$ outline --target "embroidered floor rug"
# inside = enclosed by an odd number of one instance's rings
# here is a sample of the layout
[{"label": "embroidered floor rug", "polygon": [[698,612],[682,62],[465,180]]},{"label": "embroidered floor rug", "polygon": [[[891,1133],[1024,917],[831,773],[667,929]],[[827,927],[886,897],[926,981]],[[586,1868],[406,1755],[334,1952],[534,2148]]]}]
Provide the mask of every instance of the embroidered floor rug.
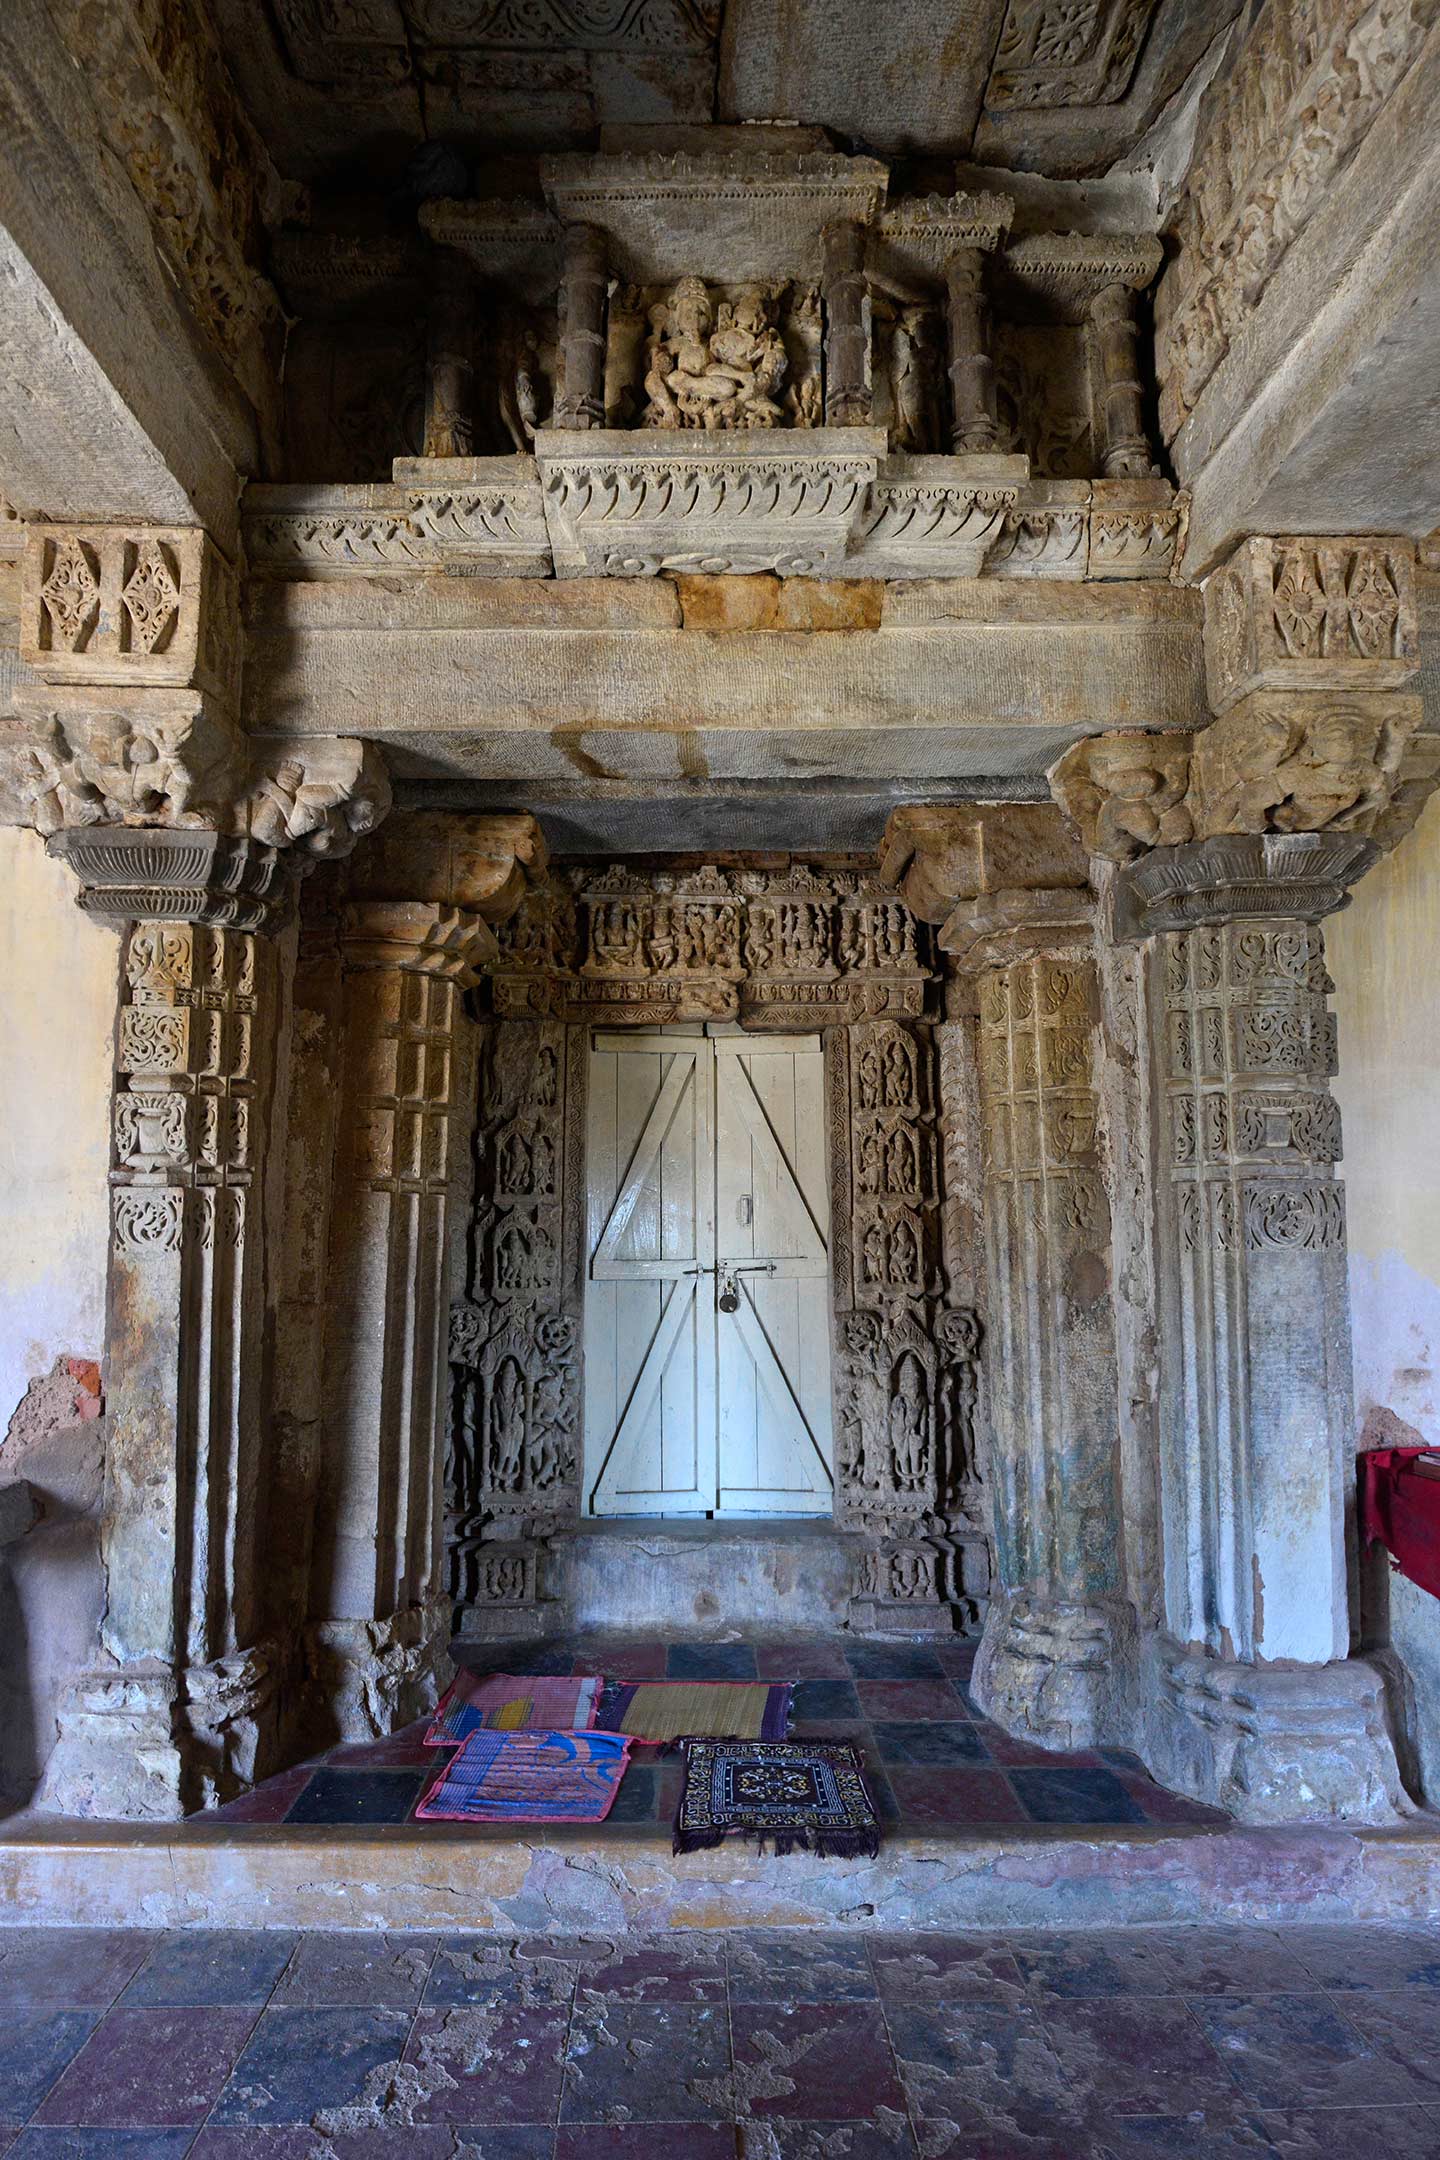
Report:
[{"label": "embroidered floor rug", "polygon": [[799,1849],[823,1857],[876,1856],[881,1834],[856,1749],[849,1744],[814,1741],[730,1741],[690,1737],[682,1742],[687,1773],[674,1828],[673,1850],[678,1854],[715,1847],[731,1836],[754,1840],[761,1853],[771,1844],[778,1857]]},{"label": "embroidered floor rug", "polygon": [[627,1737],[596,1731],[494,1731],[474,1730],[457,1753],[433,1774],[415,1810],[416,1819],[492,1823],[543,1822],[600,1822],[607,1816],[617,1794],[632,1744]]},{"label": "embroidered floor rug", "polygon": [[426,1745],[459,1745],[477,1730],[587,1730],[595,1724],[602,1682],[598,1677],[517,1676],[506,1674],[478,1675],[463,1669],[458,1672],[435,1711],[425,1735]]},{"label": "embroidered floor rug", "polygon": [[782,1740],[788,1732],[793,1688],[789,1683],[670,1681],[663,1682],[607,1683],[601,1698],[597,1722],[604,1729],[628,1734],[641,1745],[660,1745],[698,1734],[723,1738]]}]

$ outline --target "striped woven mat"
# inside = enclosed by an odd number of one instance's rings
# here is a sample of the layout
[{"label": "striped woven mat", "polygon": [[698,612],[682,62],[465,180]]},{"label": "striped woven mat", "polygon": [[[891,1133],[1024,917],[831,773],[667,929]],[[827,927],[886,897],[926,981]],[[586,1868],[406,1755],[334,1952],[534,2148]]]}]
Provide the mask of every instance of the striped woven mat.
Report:
[{"label": "striped woven mat", "polygon": [[688,1681],[645,1682],[631,1683],[607,1682],[600,1700],[597,1723],[605,1730],[626,1734],[642,1745],[660,1745],[693,1735],[743,1739],[782,1740],[788,1732],[793,1690],[791,1683]]}]

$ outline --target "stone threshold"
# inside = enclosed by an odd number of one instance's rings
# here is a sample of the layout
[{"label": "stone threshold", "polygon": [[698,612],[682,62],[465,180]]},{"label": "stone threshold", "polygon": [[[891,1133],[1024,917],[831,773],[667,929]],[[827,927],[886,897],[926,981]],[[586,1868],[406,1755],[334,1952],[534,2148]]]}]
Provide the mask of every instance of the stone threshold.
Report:
[{"label": "stone threshold", "polygon": [[891,1837],[875,1862],[762,1857],[741,1846],[674,1858],[667,1834],[556,1830],[532,1836],[443,1825],[343,1830],[298,1826],[52,1822],[14,1826],[0,1837],[0,1925],[488,1930],[509,1934],[637,1936],[670,1929],[775,1928],[1068,1928],[1155,1923],[1425,1923],[1440,1920],[1440,1827],[1137,1830],[1132,1827]]}]

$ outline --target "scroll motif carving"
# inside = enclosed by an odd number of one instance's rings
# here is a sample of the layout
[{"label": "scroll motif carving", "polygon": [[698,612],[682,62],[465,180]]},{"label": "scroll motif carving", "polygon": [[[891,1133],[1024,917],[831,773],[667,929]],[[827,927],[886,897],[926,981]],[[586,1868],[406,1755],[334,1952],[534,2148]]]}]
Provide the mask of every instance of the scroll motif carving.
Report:
[{"label": "scroll motif carving", "polygon": [[1105,104],[1125,96],[1154,6],[1154,0],[1062,0],[1009,0],[984,101],[995,110],[1019,106],[1046,107]]}]

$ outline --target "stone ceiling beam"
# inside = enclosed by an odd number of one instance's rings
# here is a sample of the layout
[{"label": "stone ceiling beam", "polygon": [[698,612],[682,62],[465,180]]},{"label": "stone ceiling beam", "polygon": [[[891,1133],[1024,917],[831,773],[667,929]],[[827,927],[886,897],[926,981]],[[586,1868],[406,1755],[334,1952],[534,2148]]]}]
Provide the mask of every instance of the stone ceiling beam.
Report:
[{"label": "stone ceiling beam", "polygon": [[[1432,389],[1440,359],[1440,148],[1432,118],[1440,99],[1440,27],[1415,46],[1407,70],[1371,120],[1362,87],[1375,67],[1352,64],[1329,80],[1323,118],[1297,113],[1279,198],[1287,223],[1276,226],[1267,121],[1260,122],[1252,173],[1250,152],[1234,129],[1201,154],[1188,181],[1191,202],[1206,200],[1226,159],[1234,192],[1229,217],[1244,219],[1245,248],[1226,246],[1227,225],[1182,247],[1157,299],[1157,358],[1164,422],[1178,478],[1193,491],[1185,573],[1200,576],[1252,532],[1393,531],[1421,538],[1440,523],[1440,421]],[[1407,54],[1398,28],[1382,82],[1387,89]],[[1292,224],[1299,228],[1272,268],[1271,260]]]},{"label": "stone ceiling beam", "polygon": [[165,524],[202,522],[227,546],[235,530],[240,474],[255,471],[258,455],[256,421],[249,404],[202,347],[198,330],[158,261],[150,221],[104,139],[85,83],[41,0],[11,0],[0,14],[0,380],[7,386],[0,410],[0,488],[22,512],[62,519],[133,518]]}]

